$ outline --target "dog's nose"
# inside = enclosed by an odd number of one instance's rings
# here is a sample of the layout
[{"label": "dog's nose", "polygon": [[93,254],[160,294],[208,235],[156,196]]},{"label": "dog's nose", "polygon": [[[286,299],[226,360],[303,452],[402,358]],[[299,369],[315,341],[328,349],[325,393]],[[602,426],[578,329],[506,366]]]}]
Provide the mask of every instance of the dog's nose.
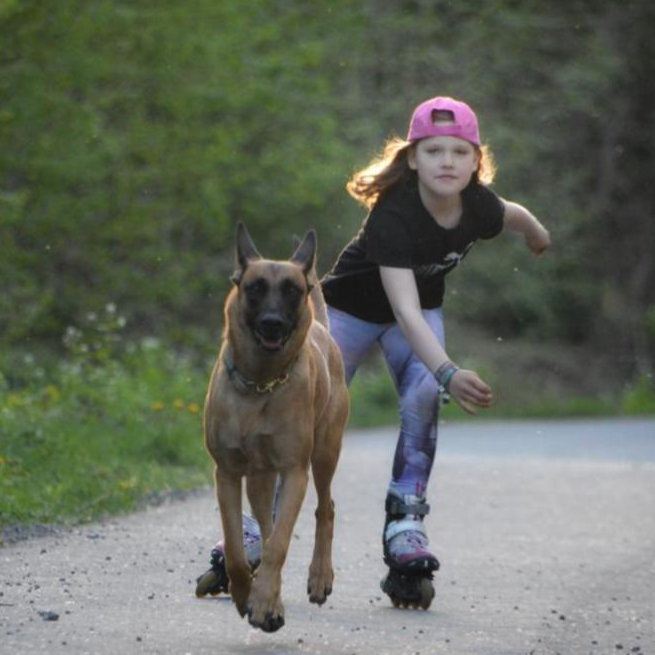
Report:
[{"label": "dog's nose", "polygon": [[283,321],[278,315],[271,314],[260,317],[259,322],[259,329],[264,335],[279,335],[283,328]]}]

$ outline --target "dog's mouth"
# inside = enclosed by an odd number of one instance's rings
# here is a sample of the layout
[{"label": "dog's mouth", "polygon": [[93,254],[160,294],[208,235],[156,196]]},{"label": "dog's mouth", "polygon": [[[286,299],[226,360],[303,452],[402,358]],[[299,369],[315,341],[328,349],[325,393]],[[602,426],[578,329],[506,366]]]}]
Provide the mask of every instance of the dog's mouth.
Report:
[{"label": "dog's mouth", "polygon": [[261,348],[268,352],[276,352],[282,349],[286,342],[287,338],[285,334],[269,335],[265,335],[254,329],[254,333],[256,340]]}]

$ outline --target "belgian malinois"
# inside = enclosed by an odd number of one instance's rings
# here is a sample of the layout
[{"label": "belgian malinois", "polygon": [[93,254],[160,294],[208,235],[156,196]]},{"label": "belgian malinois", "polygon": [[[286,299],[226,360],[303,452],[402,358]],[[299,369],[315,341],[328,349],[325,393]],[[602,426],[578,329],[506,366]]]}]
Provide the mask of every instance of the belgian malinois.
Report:
[{"label": "belgian malinois", "polygon": [[[314,552],[309,570],[308,587],[309,601],[322,604],[331,592],[334,577],[331,554],[335,511],[330,488],[340,452],[342,438],[348,415],[348,397],[340,351],[328,332],[325,305],[314,269],[316,245],[315,231],[308,232],[288,262],[262,259],[242,222],[238,224],[236,239],[237,267],[232,278],[234,285],[225,302],[225,327],[222,346],[209,384],[204,417],[206,446],[215,463],[215,482],[224,535],[225,562],[232,598],[241,617],[247,613],[251,624],[271,633],[284,625],[284,610],[281,598],[281,572],[308,483],[310,462],[318,498]],[[242,532],[242,481],[245,476],[249,503],[261,530],[263,547],[260,565],[254,579],[244,552]],[[281,484],[273,522],[273,500],[278,477]]]}]

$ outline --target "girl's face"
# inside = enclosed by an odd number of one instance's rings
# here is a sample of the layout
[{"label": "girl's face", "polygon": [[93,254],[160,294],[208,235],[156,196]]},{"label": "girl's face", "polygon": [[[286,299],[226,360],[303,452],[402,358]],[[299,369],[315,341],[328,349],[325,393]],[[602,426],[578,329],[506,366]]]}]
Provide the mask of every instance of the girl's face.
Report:
[{"label": "girl's face", "polygon": [[479,164],[479,156],[478,151],[473,144],[457,137],[447,136],[433,136],[421,140],[408,152],[408,164],[411,169],[417,171],[419,183],[425,190],[434,195],[443,197],[457,195],[468,185]]}]

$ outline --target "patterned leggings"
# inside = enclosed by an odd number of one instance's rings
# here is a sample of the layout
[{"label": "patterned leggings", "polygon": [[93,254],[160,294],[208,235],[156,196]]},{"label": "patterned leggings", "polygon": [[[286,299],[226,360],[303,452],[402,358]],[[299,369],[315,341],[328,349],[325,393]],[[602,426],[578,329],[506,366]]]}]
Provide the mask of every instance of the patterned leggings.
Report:
[{"label": "patterned leggings", "polygon": [[[328,305],[330,331],[341,351],[345,365],[346,377],[348,385],[373,342],[378,343],[383,353],[399,396],[400,412],[400,432],[395,454],[389,490],[399,495],[411,494],[420,495],[425,492],[435,456],[437,441],[438,393],[437,385],[432,373],[416,356],[396,323],[378,324],[364,321]],[[444,345],[443,310],[438,308],[423,311],[423,316],[441,344]]]}]

